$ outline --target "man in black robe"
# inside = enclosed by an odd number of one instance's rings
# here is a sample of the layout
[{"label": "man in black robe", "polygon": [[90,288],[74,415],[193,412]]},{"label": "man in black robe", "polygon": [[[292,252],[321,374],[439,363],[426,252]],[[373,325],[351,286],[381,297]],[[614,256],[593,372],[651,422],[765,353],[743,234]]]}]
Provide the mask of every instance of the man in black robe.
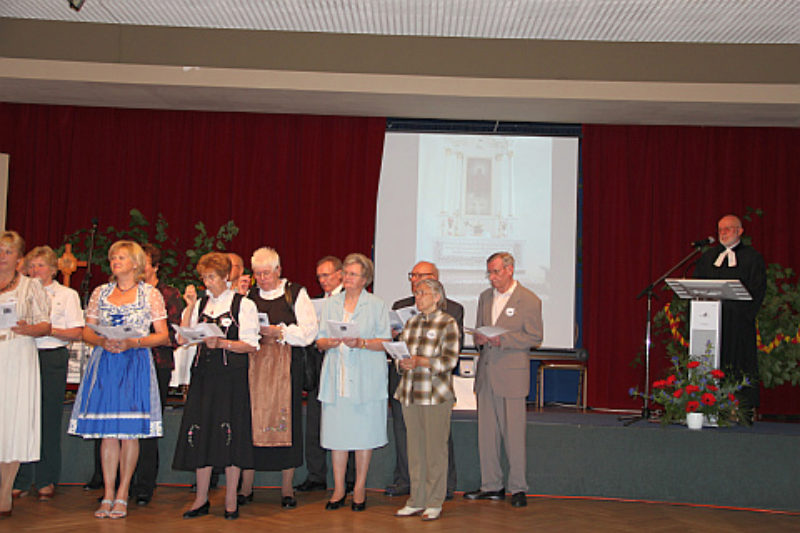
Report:
[{"label": "man in black robe", "polygon": [[766,285],[766,273],[765,264],[761,254],[751,247],[740,242],[744,230],[740,219],[733,215],[726,215],[719,220],[718,227],[719,241],[717,245],[705,251],[698,262],[695,271],[695,277],[702,279],[735,279],[741,281],[752,297],[752,301],[722,301],[722,330],[720,350],[720,366],[727,374],[739,379],[745,375],[753,386],[744,388],[739,395],[740,404],[747,410],[759,407],[759,374],[758,367],[755,320],[765,295]]}]

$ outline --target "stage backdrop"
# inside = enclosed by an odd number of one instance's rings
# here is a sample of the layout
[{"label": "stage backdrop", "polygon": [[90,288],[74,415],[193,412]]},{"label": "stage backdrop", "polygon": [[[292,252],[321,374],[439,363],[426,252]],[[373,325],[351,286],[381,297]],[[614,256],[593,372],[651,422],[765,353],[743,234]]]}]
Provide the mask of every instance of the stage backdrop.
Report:
[{"label": "stage backdrop", "polygon": [[[58,247],[65,234],[90,225],[91,217],[98,217],[100,227],[126,225],[130,208],[137,207],[153,222],[160,211],[170,223],[169,234],[186,242],[194,235],[193,223],[202,219],[211,230],[232,218],[242,231],[231,247],[247,258],[255,247],[272,244],[281,254],[285,275],[316,290],[315,260],[328,253],[343,255],[354,250],[370,254],[374,238],[375,206],[385,123],[383,118],[362,118],[139,110],[0,104],[0,152],[10,154],[7,227],[20,231],[31,246],[47,243]],[[645,338],[645,303],[634,298],[642,289],[689,252],[688,242],[714,234],[718,217],[728,212],[743,213],[747,206],[764,208],[765,217],[745,227],[767,262],[779,262],[800,271],[800,254],[792,230],[800,227],[797,200],[800,196],[800,129],[607,126],[585,126],[583,148],[584,213],[583,226],[584,341],[590,352],[589,404],[594,407],[635,408],[642,404],[627,397],[629,387],[642,384],[643,369],[631,365]],[[762,394],[762,413],[800,413],[799,388],[785,387]],[[653,378],[667,365],[660,345],[653,350]],[[662,305],[669,296],[665,293],[655,305]]]},{"label": "stage backdrop", "polygon": [[[716,221],[726,213],[743,214],[747,207],[762,208],[765,216],[744,225],[754,247],[762,253],[766,263],[779,263],[800,271],[800,253],[796,233],[800,225],[800,148],[800,129],[619,126],[588,126],[584,126],[583,157],[584,210],[583,221],[584,340],[590,352],[589,404],[594,406],[641,407],[641,403],[628,400],[628,387],[643,384],[643,369],[629,365],[645,343],[646,302],[636,299],[637,294],[691,251],[689,243],[716,233]],[[800,413],[800,387],[783,387],[762,392],[762,413]],[[660,342],[652,350],[652,377],[660,377],[668,363]],[[653,307],[663,306],[671,296],[660,290]]]},{"label": "stage backdrop", "polygon": [[[152,224],[162,212],[170,224],[168,234],[189,245],[196,232],[193,226],[200,219],[211,232],[232,218],[240,229],[230,248],[243,256],[248,267],[250,254],[258,246],[271,245],[280,253],[284,276],[306,285],[313,296],[319,290],[315,277],[316,260],[327,254],[343,255],[356,251],[371,255],[376,200],[385,125],[384,118],[365,118],[141,110],[0,104],[0,152],[10,153],[8,228],[19,230],[31,246],[42,244],[61,245],[64,235],[89,226],[92,217],[98,217],[100,230],[107,226],[127,227],[129,209],[138,207]],[[96,272],[94,281],[105,281]]]}]

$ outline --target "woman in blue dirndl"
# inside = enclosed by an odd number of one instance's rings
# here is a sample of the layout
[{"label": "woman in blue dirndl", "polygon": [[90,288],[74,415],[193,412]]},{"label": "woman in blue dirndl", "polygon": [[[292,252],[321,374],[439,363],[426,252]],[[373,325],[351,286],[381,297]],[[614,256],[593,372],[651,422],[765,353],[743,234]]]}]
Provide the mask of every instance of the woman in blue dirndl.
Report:
[{"label": "woman in blue dirndl", "polygon": [[[133,241],[118,241],[110,247],[108,254],[113,281],[95,288],[86,311],[86,327],[83,334],[84,341],[96,346],[91,355],[74,404],[68,432],[88,439],[101,438],[101,459],[105,489],[101,504],[95,513],[96,518],[124,518],[127,514],[127,495],[139,452],[138,438],[162,437],[161,406],[155,370],[149,348],[168,343],[165,304],[159,291],[143,282],[146,257],[140,246]],[[91,326],[118,326],[128,329],[125,339],[113,339],[98,335]],[[115,493],[116,474],[119,467],[120,481]],[[151,322],[155,332],[149,333]]]}]

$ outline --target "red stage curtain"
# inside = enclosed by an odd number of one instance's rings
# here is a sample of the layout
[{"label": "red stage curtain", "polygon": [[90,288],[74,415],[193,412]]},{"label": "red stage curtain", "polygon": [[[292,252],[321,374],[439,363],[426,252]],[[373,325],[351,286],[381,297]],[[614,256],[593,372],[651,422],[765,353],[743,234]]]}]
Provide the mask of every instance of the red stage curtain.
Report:
[{"label": "red stage curtain", "polygon": [[[797,206],[800,195],[800,129],[763,128],[673,127],[588,125],[583,128],[583,211],[584,341],[590,353],[589,404],[596,407],[639,408],[642,402],[629,399],[628,388],[643,384],[643,368],[630,365],[639,351],[643,352],[646,317],[646,302],[635,298],[640,291],[690,252],[690,242],[716,233],[716,222],[724,213],[744,214],[747,207],[764,208],[764,217],[743,225],[767,263],[779,263],[800,271],[800,247],[794,246],[795,232],[800,226],[800,211]],[[762,413],[800,414],[800,389],[787,386],[762,392]],[[660,342],[652,350],[651,381],[661,376],[668,363]],[[659,289],[654,308],[662,307],[671,295]]]},{"label": "red stage curtain", "polygon": [[188,246],[196,232],[193,226],[200,219],[211,232],[232,218],[241,231],[230,247],[244,257],[247,264],[254,248],[271,245],[281,254],[284,275],[308,286],[312,294],[318,290],[315,277],[316,260],[326,254],[344,255],[356,251],[371,255],[375,222],[375,208],[385,128],[384,118],[366,118],[143,110],[7,104],[0,104],[0,152],[10,153],[10,168],[7,228],[19,230],[31,247],[40,244],[61,245],[64,235],[88,226],[92,217],[98,217],[101,231],[106,226],[127,227],[129,210],[136,207],[153,223],[160,211],[170,224],[168,234]]}]

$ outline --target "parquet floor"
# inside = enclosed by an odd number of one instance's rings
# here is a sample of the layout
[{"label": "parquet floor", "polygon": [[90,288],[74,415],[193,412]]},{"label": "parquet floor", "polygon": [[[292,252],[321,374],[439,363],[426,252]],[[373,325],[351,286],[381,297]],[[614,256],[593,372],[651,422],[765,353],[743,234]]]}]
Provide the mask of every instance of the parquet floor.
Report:
[{"label": "parquet floor", "polygon": [[31,496],[16,501],[12,518],[0,518],[0,531],[138,533],[157,533],[295,531],[307,533],[414,531],[466,533],[475,531],[528,532],[628,532],[683,533],[687,531],[718,532],[800,532],[800,514],[783,514],[635,502],[537,497],[529,497],[527,508],[515,509],[507,502],[467,502],[458,494],[452,502],[446,502],[442,516],[437,522],[423,522],[418,518],[394,518],[393,513],[404,504],[404,498],[390,498],[377,491],[368,491],[368,509],[356,514],[348,507],[335,511],[323,510],[328,493],[318,492],[299,495],[299,507],[290,511],[279,507],[280,495],[278,489],[257,489],[254,503],[241,508],[241,517],[234,522],[222,519],[223,490],[212,491],[211,515],[185,521],[180,516],[192,501],[187,487],[160,487],[149,507],[132,506],[128,518],[121,520],[99,520],[92,517],[99,491],[84,492],[79,486],[60,487],[57,497],[51,502],[41,503]]}]

